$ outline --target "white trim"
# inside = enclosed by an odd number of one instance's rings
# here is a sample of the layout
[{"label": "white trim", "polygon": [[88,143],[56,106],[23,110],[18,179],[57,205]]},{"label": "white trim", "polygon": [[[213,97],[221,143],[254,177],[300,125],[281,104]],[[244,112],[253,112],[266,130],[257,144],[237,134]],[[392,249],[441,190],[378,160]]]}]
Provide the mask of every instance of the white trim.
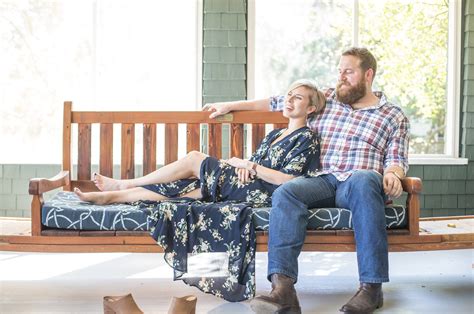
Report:
[{"label": "white trim", "polygon": [[447,105],[446,112],[445,143],[445,155],[448,156],[455,157],[459,156],[460,130],[460,119],[459,115],[460,111],[460,93],[461,79],[460,75],[461,71],[461,36],[462,31],[461,27],[462,13],[462,6],[460,2],[456,0],[449,0],[448,35],[448,62],[447,67],[448,71],[447,84]]},{"label": "white trim", "polygon": [[466,158],[457,158],[447,157],[444,155],[434,155],[431,157],[416,157],[418,156],[413,157],[409,157],[409,165],[467,165],[468,163],[468,159]]},{"label": "white trim", "polygon": [[255,0],[248,0],[247,3],[247,66],[247,99],[255,99],[255,54],[256,22],[256,11]]},{"label": "white trim", "polygon": [[[459,149],[460,145],[460,113],[461,107],[460,103],[461,99],[460,91],[461,81],[461,60],[462,18],[462,5],[460,0],[449,0],[448,39],[448,62],[446,66],[448,70],[447,85],[447,96],[445,140],[444,154],[436,155],[436,157],[428,157],[429,155],[418,155],[426,157],[417,157],[417,155],[410,159],[417,165],[421,160],[425,161],[429,164],[443,164],[445,161],[449,164],[465,164],[464,158],[457,158],[460,153]],[[255,99],[255,45],[256,23],[256,0],[248,0],[247,22],[248,20],[247,35],[247,99]],[[354,12],[353,21],[353,45],[357,47],[359,39],[359,20],[358,16],[359,8],[359,0],[353,0],[353,8]]]},{"label": "white trim", "polygon": [[196,7],[197,5],[196,12],[197,16],[196,38],[196,92],[195,110],[201,110],[202,106],[202,100],[203,78],[203,0],[197,0]]}]

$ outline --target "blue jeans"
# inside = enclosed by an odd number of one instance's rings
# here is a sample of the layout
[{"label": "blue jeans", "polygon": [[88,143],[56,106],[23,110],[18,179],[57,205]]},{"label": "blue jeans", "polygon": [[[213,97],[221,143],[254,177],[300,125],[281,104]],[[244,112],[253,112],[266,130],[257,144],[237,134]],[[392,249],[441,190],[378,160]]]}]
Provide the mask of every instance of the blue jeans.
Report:
[{"label": "blue jeans", "polygon": [[327,175],[311,178],[297,178],[279,187],[273,194],[269,225],[268,260],[268,278],[275,273],[283,274],[297,280],[298,272],[298,264],[297,260],[304,242],[309,215],[308,208],[336,207],[348,208],[352,213],[352,221],[355,237],[359,275],[360,282],[371,283],[389,282],[388,271],[388,248],[384,204],[386,196],[383,191],[382,176],[374,171],[365,170],[355,172],[346,181],[340,182],[332,175]]}]

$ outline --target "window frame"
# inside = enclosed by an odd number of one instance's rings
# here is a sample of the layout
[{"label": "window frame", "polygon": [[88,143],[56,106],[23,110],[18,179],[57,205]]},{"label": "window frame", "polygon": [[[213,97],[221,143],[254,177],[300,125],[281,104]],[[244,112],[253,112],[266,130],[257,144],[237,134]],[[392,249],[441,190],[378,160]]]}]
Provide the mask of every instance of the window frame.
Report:
[{"label": "window frame", "polygon": [[[444,154],[411,154],[409,157],[409,164],[413,165],[430,164],[437,164],[441,165],[450,164],[456,165],[463,164],[467,164],[468,158],[460,158],[460,112],[461,68],[462,17],[462,2],[455,0],[449,0],[448,43],[448,69],[447,86],[446,130]],[[248,41],[247,45],[248,49],[247,54],[247,98],[252,100],[255,96],[255,48],[256,0],[248,0]],[[359,40],[359,0],[353,0],[353,45],[357,47]]]},{"label": "window frame", "polygon": [[[193,5],[195,8],[195,37],[194,44],[196,48],[196,53],[193,57],[195,69],[194,81],[195,90],[193,94],[194,103],[188,110],[201,110],[202,106],[203,96],[202,84],[203,78],[203,31],[204,9],[204,0],[193,0]],[[92,39],[91,39],[95,46],[92,55],[93,80],[95,81],[97,77],[97,41],[99,40],[98,35],[98,17],[100,14],[101,3],[97,0],[90,1],[90,11],[92,22]],[[61,155],[60,155],[53,157],[58,160],[37,160],[29,158],[29,159],[23,161],[17,162],[11,158],[0,158],[0,165],[16,164],[27,165],[56,165],[61,163]],[[60,136],[63,126],[61,121],[58,130]],[[102,110],[112,111],[117,109],[111,108]],[[62,144],[58,146],[62,155]],[[57,106],[62,107],[61,103],[57,104]],[[97,88],[94,82],[94,90]],[[56,139],[61,143],[60,138]],[[84,5],[88,5],[86,2]],[[78,110],[83,110],[79,108]]]}]

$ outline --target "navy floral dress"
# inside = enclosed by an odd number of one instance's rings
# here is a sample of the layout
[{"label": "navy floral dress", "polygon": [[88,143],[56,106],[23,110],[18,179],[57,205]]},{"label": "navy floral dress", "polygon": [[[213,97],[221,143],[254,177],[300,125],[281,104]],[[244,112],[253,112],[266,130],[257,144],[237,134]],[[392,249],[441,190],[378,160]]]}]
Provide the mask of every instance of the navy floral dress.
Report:
[{"label": "navy floral dress", "polygon": [[[271,195],[278,186],[256,178],[247,183],[240,183],[234,167],[212,157],[207,157],[201,164],[200,179],[186,179],[164,184],[153,184],[142,187],[173,199],[159,202],[142,202],[142,206],[153,207],[153,216],[154,226],[151,230],[151,235],[165,251],[165,259],[174,269],[174,277],[207,292],[230,301],[240,301],[255,297],[254,263],[256,242],[254,227],[252,223],[252,207],[271,207]],[[266,136],[250,159],[257,164],[295,176],[310,175],[319,168],[319,139],[308,127],[301,127],[276,143],[272,144],[286,129],[275,129]],[[201,188],[202,200],[179,197],[197,188]]]}]

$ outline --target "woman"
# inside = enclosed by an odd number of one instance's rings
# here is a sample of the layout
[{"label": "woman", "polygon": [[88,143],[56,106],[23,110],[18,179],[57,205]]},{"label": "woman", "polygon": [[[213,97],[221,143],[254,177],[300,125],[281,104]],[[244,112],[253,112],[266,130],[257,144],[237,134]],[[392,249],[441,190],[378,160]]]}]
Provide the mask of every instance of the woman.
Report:
[{"label": "woman", "polygon": [[[83,193],[79,190],[74,190],[82,200],[103,204],[118,202],[129,202],[141,200],[161,201],[159,202],[139,202],[143,206],[153,213],[149,216],[150,234],[164,250],[166,262],[174,268],[174,280],[180,279],[206,293],[210,293],[229,301],[240,301],[252,298],[255,294],[255,249],[256,245],[255,228],[253,224],[253,207],[270,206],[272,192],[281,184],[297,176],[309,174],[319,168],[319,142],[317,136],[305,126],[308,115],[322,111],[325,103],[325,97],[310,80],[300,80],[289,86],[283,115],[289,119],[288,128],[274,130],[267,135],[249,161],[233,157],[223,162],[198,152],[192,152],[182,159],[163,167],[144,177],[128,180],[117,180],[97,175],[94,182],[102,192]],[[188,269],[188,258],[193,258],[193,264],[212,271],[205,271],[203,276]],[[201,262],[196,262],[196,258],[203,258]]]},{"label": "woman", "polygon": [[189,153],[183,158],[165,166],[143,177],[125,180],[117,180],[100,175],[95,175],[95,183],[101,192],[83,193],[76,187],[75,192],[81,200],[101,204],[132,202],[142,200],[159,201],[177,197],[185,197],[215,202],[222,201],[244,201],[260,204],[266,204],[270,203],[272,193],[280,185],[298,176],[311,172],[316,171],[319,166],[319,144],[317,136],[306,126],[307,116],[322,111],[325,104],[324,94],[318,90],[315,84],[309,80],[298,80],[289,86],[283,115],[289,119],[288,128],[284,129],[275,129],[267,135],[249,160],[245,160],[235,157],[222,161],[199,152],[195,151]]}]

